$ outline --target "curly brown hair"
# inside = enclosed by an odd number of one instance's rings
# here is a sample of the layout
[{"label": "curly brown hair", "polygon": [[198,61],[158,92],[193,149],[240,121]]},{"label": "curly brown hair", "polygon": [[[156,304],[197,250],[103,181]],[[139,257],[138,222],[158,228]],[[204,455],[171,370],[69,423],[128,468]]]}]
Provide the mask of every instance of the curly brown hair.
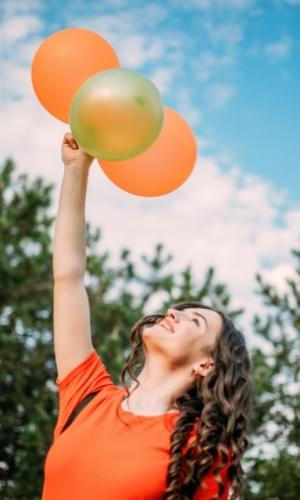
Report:
[{"label": "curly brown hair", "polygon": [[[212,307],[195,302],[182,302],[173,306],[174,309],[181,310],[188,308],[200,308],[212,310],[220,314],[223,324],[222,330],[216,342],[214,349],[210,354],[214,361],[214,369],[204,377],[198,377],[190,388],[176,400],[176,406],[181,412],[171,436],[170,458],[167,475],[167,486],[162,500],[191,500],[197,489],[203,485],[203,480],[218,458],[218,464],[212,471],[219,487],[218,494],[212,500],[220,498],[224,491],[224,486],[220,471],[227,466],[231,500],[241,499],[244,486],[244,471],[241,464],[242,457],[248,447],[249,441],[248,436],[250,429],[249,423],[252,406],[251,364],[244,336],[224,313]],[[129,397],[129,391],[125,381],[126,373],[137,382],[136,390],[139,384],[137,377],[144,365],[144,354],[142,336],[143,328],[155,323],[166,315],[163,314],[146,315],[133,326],[130,337],[131,351],[121,372],[121,379]],[[196,431],[196,440],[189,445],[184,457],[182,451],[187,442],[193,427]]]}]

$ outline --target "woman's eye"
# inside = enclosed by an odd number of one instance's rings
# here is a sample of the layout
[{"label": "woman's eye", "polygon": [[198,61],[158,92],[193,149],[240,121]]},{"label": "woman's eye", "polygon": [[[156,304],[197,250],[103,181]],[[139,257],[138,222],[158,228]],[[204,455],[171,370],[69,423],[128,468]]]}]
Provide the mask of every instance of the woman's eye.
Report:
[{"label": "woman's eye", "polygon": [[195,322],[197,326],[200,326],[200,323],[198,319],[194,318],[191,320]]}]

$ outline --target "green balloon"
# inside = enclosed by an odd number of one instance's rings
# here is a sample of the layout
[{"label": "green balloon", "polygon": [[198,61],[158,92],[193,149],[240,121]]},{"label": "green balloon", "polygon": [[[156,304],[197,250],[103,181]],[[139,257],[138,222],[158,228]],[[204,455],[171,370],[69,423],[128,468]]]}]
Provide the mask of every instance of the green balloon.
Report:
[{"label": "green balloon", "polygon": [[160,133],[163,122],[163,103],[157,88],[148,78],[138,72],[118,68],[100,72],[91,77],[82,85],[74,96],[70,111],[70,125],[72,133],[75,139],[84,150],[92,156],[104,160],[123,160],[131,158],[140,154],[148,148],[153,143]]}]

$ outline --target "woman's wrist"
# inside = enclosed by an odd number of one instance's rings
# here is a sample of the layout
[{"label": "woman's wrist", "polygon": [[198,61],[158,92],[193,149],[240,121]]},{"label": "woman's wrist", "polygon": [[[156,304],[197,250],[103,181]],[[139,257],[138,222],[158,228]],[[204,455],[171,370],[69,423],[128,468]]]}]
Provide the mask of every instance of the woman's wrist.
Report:
[{"label": "woman's wrist", "polygon": [[64,162],[64,167],[67,169],[79,170],[83,170],[88,169],[91,165],[92,163],[94,158],[90,157],[89,158],[83,159],[75,159],[68,161]]}]

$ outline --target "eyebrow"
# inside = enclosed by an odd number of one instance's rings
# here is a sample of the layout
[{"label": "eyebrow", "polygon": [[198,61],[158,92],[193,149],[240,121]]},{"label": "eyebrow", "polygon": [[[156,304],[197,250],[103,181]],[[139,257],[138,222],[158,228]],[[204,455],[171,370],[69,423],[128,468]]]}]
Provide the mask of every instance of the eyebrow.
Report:
[{"label": "eyebrow", "polygon": [[205,321],[207,329],[208,327],[208,322],[206,317],[200,313],[196,312],[191,313],[194,314],[200,317],[202,317]]}]

